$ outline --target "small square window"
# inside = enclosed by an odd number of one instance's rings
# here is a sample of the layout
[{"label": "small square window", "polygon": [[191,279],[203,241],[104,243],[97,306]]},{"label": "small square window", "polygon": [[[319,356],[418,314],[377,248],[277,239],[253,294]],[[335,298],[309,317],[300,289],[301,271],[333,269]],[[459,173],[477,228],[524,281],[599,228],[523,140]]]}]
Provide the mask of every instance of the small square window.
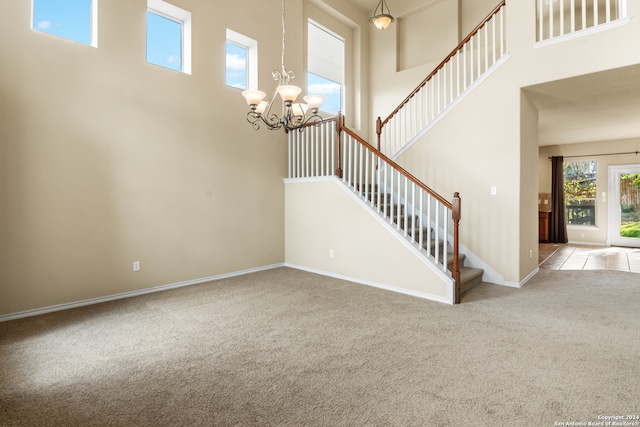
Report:
[{"label": "small square window", "polygon": [[146,61],[152,64],[189,74],[191,73],[191,13],[159,0],[149,0],[147,14],[147,38]]},{"label": "small square window", "polygon": [[245,90],[248,88],[248,75],[247,71],[248,57],[248,50],[246,47],[240,46],[232,42],[227,41],[226,46],[226,85],[240,89]]},{"label": "small square window", "polygon": [[250,89],[255,90],[258,86],[258,62],[257,41],[227,28],[226,35],[227,39],[226,44],[226,59],[225,63],[226,71],[226,85],[232,87],[244,90]]},{"label": "small square window", "polygon": [[32,7],[32,29],[91,46],[97,47],[97,0],[33,0]]}]

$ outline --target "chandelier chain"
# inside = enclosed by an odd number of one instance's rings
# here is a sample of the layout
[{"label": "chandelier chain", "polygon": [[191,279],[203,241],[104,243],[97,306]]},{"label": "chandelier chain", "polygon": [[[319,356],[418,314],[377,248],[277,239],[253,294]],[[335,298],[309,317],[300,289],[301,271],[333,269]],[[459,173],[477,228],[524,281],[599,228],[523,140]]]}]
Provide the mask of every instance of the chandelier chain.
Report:
[{"label": "chandelier chain", "polygon": [[284,72],[285,68],[285,0],[282,0],[282,54],[281,63],[282,69]]}]

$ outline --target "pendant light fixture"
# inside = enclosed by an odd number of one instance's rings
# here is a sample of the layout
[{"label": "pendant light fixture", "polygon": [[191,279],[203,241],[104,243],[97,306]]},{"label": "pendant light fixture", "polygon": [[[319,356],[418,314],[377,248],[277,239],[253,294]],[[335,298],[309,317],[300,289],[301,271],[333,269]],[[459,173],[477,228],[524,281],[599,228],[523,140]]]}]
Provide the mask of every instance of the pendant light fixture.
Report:
[{"label": "pendant light fixture", "polygon": [[[284,63],[285,53],[285,0],[282,0],[282,46],[281,71],[273,70],[272,77],[280,83],[268,101],[263,101],[267,93],[257,90],[246,90],[242,92],[250,109],[247,115],[247,120],[256,131],[264,124],[269,130],[277,130],[282,128],[286,131],[297,129],[301,130],[303,126],[310,123],[318,125],[324,121],[318,114],[321,105],[325,97],[321,95],[308,95],[303,98],[306,103],[297,103],[296,100],[302,89],[288,82],[296,76],[293,72],[287,70]],[[274,103],[279,94],[281,101],[282,109],[280,115],[273,111]]]},{"label": "pendant light fixture", "polygon": [[[370,18],[370,22],[374,24],[378,29],[383,30],[389,27],[391,23],[395,22],[395,18],[391,15],[388,7],[386,4],[385,0],[380,0],[380,1],[374,12],[374,16]],[[386,12],[384,11],[386,7]]]}]

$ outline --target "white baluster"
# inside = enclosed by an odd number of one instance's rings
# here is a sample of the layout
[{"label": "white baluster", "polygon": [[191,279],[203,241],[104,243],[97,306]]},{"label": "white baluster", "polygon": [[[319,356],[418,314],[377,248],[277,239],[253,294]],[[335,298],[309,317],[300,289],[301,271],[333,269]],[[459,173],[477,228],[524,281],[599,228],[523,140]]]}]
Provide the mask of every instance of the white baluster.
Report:
[{"label": "white baluster", "polygon": [[328,130],[330,133],[330,139],[331,143],[330,144],[331,158],[330,162],[331,168],[328,175],[332,175],[336,169],[335,158],[336,152],[335,154],[336,144],[336,126],[335,121],[332,126],[330,126]]},{"label": "white baluster", "polygon": [[359,149],[358,152],[359,152],[358,157],[358,179],[359,193],[362,198],[363,192],[362,184],[363,180],[363,150],[364,148],[362,144],[358,144]]},{"label": "white baluster", "polygon": [[564,29],[564,0],[559,0],[560,16],[559,20],[560,22],[560,34],[561,36],[565,34]]},{"label": "white baluster", "polygon": [[488,40],[488,25],[484,24],[483,28],[485,43],[485,63],[484,61],[485,67],[483,73],[489,68],[489,53],[488,49],[489,45]]},{"label": "white baluster", "polygon": [[435,255],[435,263],[437,264],[439,263],[440,249],[439,226],[440,222],[439,219],[440,209],[438,208],[439,204],[437,203],[439,203],[436,199],[435,204],[436,202],[436,206],[435,213],[436,211],[435,224],[435,249],[434,247]]},{"label": "white baluster", "polygon": [[427,225],[428,229],[427,234],[427,242],[426,246],[427,254],[429,257],[431,254],[431,241],[432,236],[431,229],[432,220],[431,215],[431,203],[432,196],[429,194],[427,194]]},{"label": "white baluster", "polygon": [[553,38],[554,34],[554,16],[553,1],[549,1],[548,3],[549,7],[548,6],[549,18],[549,39]]},{"label": "white baluster", "polygon": [[499,11],[500,17],[500,42],[501,48],[500,53],[501,51],[501,57],[505,55],[506,51],[505,40],[505,24],[504,19],[505,13],[505,9],[504,7]]},{"label": "white baluster", "polygon": [[443,216],[444,214],[443,225],[444,228],[443,233],[443,244],[442,246],[443,250],[442,259],[443,263],[442,267],[445,272],[448,268],[448,258],[447,254],[448,242],[448,232],[449,218],[451,218],[451,213],[443,204]]},{"label": "white baluster", "polygon": [[408,233],[408,215],[409,211],[408,204],[408,180],[405,176],[403,181],[404,185],[404,201],[403,203],[404,207],[403,211],[404,231],[404,236],[406,237]]},{"label": "white baluster", "polygon": [[424,218],[423,199],[424,191],[421,189],[419,189],[419,234],[418,243],[420,250],[424,250],[423,245],[423,234],[422,230],[424,229]]},{"label": "white baluster", "polygon": [[412,237],[412,241],[414,241],[415,243],[416,237],[416,228],[418,225],[416,219],[416,205],[415,194],[416,186],[414,182],[411,182],[411,195],[412,217],[412,225],[411,223],[412,231],[411,235]]},{"label": "white baluster", "polygon": [[538,17],[539,37],[538,35],[539,41],[545,40],[544,39],[544,21],[543,6],[544,0],[538,0]]}]

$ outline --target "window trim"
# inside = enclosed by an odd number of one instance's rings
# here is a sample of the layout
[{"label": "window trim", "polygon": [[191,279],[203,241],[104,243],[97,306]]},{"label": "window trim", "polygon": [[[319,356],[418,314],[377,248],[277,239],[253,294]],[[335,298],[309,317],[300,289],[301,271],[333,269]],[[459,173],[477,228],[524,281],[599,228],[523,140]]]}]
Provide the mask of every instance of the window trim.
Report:
[{"label": "window trim", "polygon": [[247,50],[247,62],[246,66],[247,82],[247,90],[257,90],[259,86],[258,83],[258,42],[251,38],[228,28],[226,30],[225,55],[225,86],[234,88],[235,89],[239,89],[226,84],[226,42],[228,42],[244,48]]},{"label": "window trim", "polygon": [[[157,15],[181,24],[181,62],[182,66],[180,71],[185,74],[192,75],[192,22],[191,13],[174,5],[161,0],[147,0],[147,11]],[[147,50],[148,48],[148,39],[147,41]]]},{"label": "window trim", "polygon": [[[588,198],[593,200],[593,224],[575,224],[569,223],[569,218],[565,195],[565,208],[566,223],[567,227],[574,229],[590,229],[599,228],[598,223],[598,197],[597,199],[599,181],[598,178],[598,161],[594,159],[588,159],[584,160],[579,160],[565,161],[564,164],[570,163],[574,163],[591,162],[595,163],[595,175],[594,180],[596,188],[595,191],[595,196],[592,198]],[[563,188],[566,184],[566,170],[563,174]]]}]

